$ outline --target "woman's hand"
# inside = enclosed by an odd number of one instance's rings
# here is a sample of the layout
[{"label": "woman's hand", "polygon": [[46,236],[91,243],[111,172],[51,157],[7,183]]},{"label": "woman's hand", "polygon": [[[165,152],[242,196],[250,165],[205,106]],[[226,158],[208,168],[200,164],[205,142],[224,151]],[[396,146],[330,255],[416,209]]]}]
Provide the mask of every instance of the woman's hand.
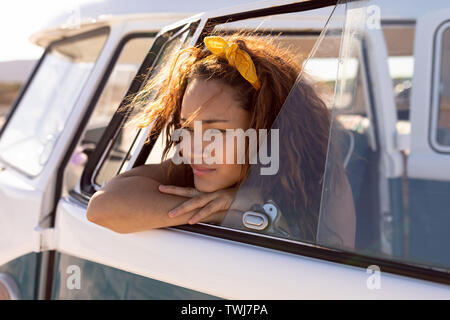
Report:
[{"label": "woman's hand", "polygon": [[182,196],[191,198],[168,212],[169,217],[176,217],[193,211],[199,209],[197,213],[187,222],[190,224],[194,224],[203,221],[208,217],[212,216],[213,214],[220,213],[220,216],[216,222],[221,222],[234,199],[237,190],[233,188],[224,189],[209,193],[201,192],[193,188],[168,185],[159,185],[159,191],[168,194]]}]

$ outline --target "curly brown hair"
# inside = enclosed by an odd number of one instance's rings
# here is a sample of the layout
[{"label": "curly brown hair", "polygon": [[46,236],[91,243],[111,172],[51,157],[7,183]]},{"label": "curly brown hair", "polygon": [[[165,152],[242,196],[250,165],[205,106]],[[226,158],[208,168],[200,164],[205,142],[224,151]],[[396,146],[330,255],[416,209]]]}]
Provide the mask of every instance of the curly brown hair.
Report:
[{"label": "curly brown hair", "polygon": [[[172,131],[181,127],[180,118],[182,101],[187,85],[192,79],[219,80],[234,88],[241,106],[250,113],[250,128],[259,129],[279,128],[280,138],[280,168],[275,176],[260,176],[257,180],[264,196],[277,202],[289,224],[292,233],[300,233],[303,240],[315,241],[317,229],[321,195],[321,184],[325,166],[330,126],[330,113],[326,105],[305,75],[299,76],[302,71],[299,56],[276,44],[273,37],[237,33],[223,37],[229,42],[235,43],[249,54],[254,63],[261,86],[259,90],[255,90],[225,58],[211,55],[210,51],[202,46],[190,47],[177,52],[159,72],[147,82],[139,93],[130,99],[130,106],[141,111],[128,122],[141,129],[153,124],[149,139],[166,127],[164,159],[175,143],[170,139]],[[249,175],[251,166],[247,163],[243,168],[239,186]],[[278,116],[282,110],[284,116]]]}]

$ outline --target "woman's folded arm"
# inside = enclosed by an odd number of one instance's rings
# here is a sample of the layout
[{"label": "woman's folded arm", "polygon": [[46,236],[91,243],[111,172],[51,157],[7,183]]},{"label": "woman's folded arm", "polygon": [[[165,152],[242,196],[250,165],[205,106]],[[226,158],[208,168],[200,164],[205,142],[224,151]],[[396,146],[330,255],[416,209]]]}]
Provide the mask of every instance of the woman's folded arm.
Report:
[{"label": "woman's folded arm", "polygon": [[[158,188],[162,184],[185,184],[182,180],[184,176],[183,172],[186,168],[177,167],[174,171],[175,175],[180,177],[179,181],[169,181],[163,171],[167,169],[167,161],[159,165],[146,165],[135,168],[112,179],[100,190],[93,195],[89,202],[87,210],[87,219],[92,222],[112,230],[119,233],[131,233],[151,229],[186,224],[192,216],[196,214],[199,209],[192,210],[192,211],[182,215],[174,217],[169,217],[168,212],[190,198],[182,196],[173,195],[160,192]],[[201,222],[215,222],[219,214],[216,214],[205,219]],[[154,179],[157,178],[162,181]]]},{"label": "woman's folded arm", "polygon": [[100,190],[94,194],[89,203],[87,211],[87,216],[88,220],[112,230],[121,233],[128,233],[141,231],[149,229],[185,224],[193,213],[173,218],[168,217],[168,211],[185,201],[185,197],[169,195],[160,193],[158,189],[160,183],[150,178],[139,176],[130,176],[126,177],[117,177],[114,181],[112,180]]}]

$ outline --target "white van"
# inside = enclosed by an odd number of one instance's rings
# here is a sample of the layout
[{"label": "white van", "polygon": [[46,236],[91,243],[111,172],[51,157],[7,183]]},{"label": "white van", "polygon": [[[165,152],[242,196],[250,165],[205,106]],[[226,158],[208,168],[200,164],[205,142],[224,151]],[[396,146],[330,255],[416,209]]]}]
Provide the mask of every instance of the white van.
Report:
[{"label": "white van", "polygon": [[[5,298],[44,299],[274,299],[346,298],[369,299],[410,298],[450,298],[450,250],[448,246],[450,223],[450,118],[450,79],[447,62],[450,54],[450,4],[445,0],[414,6],[408,1],[369,0],[365,1],[306,0],[302,1],[264,1],[195,15],[162,28],[165,19],[148,14],[103,17],[74,29],[47,30],[34,36],[34,41],[47,49],[17,100],[0,133],[0,280]],[[134,167],[160,160],[160,139],[144,145],[149,129],[136,130],[122,127],[127,115],[116,110],[127,101],[123,98],[138,91],[149,76],[158,69],[168,56],[183,47],[201,43],[205,36],[215,31],[228,32],[257,29],[262,35],[278,35],[275,39],[307,56],[303,67],[320,85],[327,85],[335,95],[329,103],[335,117],[329,141],[337,140],[338,126],[343,128],[343,161],[352,189],[356,218],[355,248],[347,248],[321,239],[319,223],[317,242],[311,243],[292,236],[284,237],[271,233],[275,222],[268,217],[269,227],[261,231],[243,218],[241,227],[201,223],[128,234],[118,234],[86,220],[87,203],[94,192],[113,177]],[[328,203],[322,203],[321,218],[334,210]],[[283,108],[295,106],[295,101],[288,97]],[[324,171],[324,193],[327,189],[327,175]],[[262,211],[258,218],[268,218]],[[69,280],[79,276],[75,284]]]}]

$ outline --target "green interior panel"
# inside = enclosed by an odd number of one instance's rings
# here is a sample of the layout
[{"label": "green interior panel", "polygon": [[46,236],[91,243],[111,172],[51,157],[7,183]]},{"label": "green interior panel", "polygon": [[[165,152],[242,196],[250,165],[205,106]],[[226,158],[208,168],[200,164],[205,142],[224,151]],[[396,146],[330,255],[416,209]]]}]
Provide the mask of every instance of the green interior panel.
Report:
[{"label": "green interior panel", "polygon": [[[145,299],[149,300],[176,299],[190,300],[199,299],[205,300],[210,299],[221,299],[210,295],[141,276],[72,256],[58,253],[57,255],[54,278],[52,299],[114,299],[134,300]],[[67,283],[75,273],[71,272],[70,266],[75,266],[79,267],[80,273],[80,289],[74,288],[70,289]]]}]

